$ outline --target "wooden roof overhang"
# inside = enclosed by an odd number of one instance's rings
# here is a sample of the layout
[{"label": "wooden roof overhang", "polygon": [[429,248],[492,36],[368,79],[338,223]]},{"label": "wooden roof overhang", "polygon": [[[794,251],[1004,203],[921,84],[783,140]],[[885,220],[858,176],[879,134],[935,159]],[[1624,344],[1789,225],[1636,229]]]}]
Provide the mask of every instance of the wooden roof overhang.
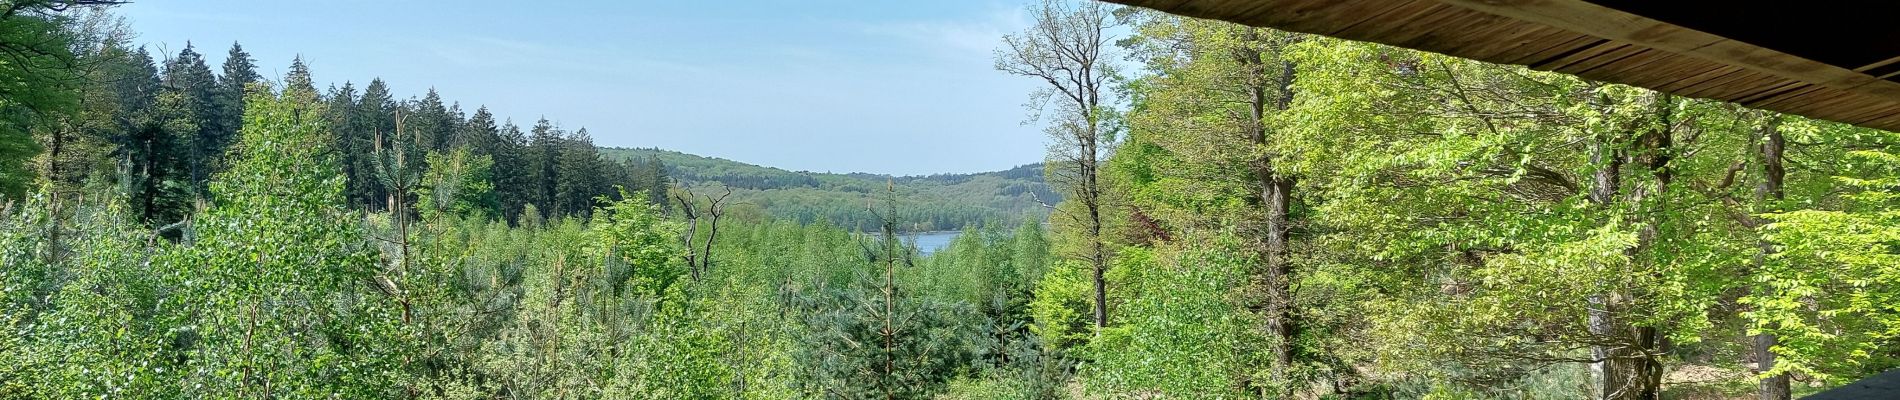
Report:
[{"label": "wooden roof overhang", "polygon": [[1863,1],[1733,2],[1652,0],[1106,0],[1182,15],[1404,47],[1490,62],[1519,65],[1601,81],[1627,84],[1684,96],[1729,101],[1752,107],[1900,132],[1900,23],[1895,21],[1900,2]]}]

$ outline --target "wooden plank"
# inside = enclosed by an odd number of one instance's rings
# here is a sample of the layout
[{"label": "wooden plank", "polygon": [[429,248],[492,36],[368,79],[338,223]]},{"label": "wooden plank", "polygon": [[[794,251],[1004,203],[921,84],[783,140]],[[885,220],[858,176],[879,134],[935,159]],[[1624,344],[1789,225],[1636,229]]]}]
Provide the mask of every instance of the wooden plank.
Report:
[{"label": "wooden plank", "polygon": [[1850,94],[1854,101],[1854,105],[1843,107],[1841,113],[1841,122],[1854,123],[1859,123],[1876,118],[1882,115],[1890,114],[1900,109],[1900,102],[1893,102],[1874,97],[1856,94]]},{"label": "wooden plank", "polygon": [[1808,97],[1827,88],[1823,86],[1804,83],[1793,89],[1761,96],[1752,101],[1738,103],[1748,107],[1782,109],[1785,104],[1794,101],[1814,101]]},{"label": "wooden plank", "polygon": [[1527,21],[1542,23],[1593,36],[1639,44],[1677,53],[1696,56],[1763,72],[1839,89],[1868,92],[1900,99],[1900,83],[1884,81],[1840,67],[1829,65],[1706,33],[1676,26],[1579,0],[1440,0],[1446,3]]},{"label": "wooden plank", "polygon": [[1755,71],[1744,69],[1732,74],[1728,74],[1692,85],[1673,92],[1675,94],[1690,97],[1708,97],[1707,93],[1738,81],[1751,80],[1758,80],[1765,75]]},{"label": "wooden plank", "polygon": [[1629,45],[1616,42],[1602,42],[1591,47],[1567,54],[1561,55],[1552,59],[1529,64],[1528,67],[1537,70],[1551,71],[1566,66],[1594,57],[1621,49]]},{"label": "wooden plank", "polygon": [[1525,53],[1509,59],[1500,59],[1499,63],[1518,65],[1527,65],[1533,62],[1553,57],[1559,54],[1575,51],[1588,46],[1593,46],[1603,39],[1582,35],[1573,34],[1566,39],[1553,43],[1542,49]]},{"label": "wooden plank", "polygon": [[1728,101],[1742,103],[1754,100],[1759,96],[1773,95],[1794,86],[1803,85],[1812,85],[1810,83],[1762,73],[1757,73],[1748,79],[1738,80],[1726,85],[1714,87],[1703,93],[1706,97],[1724,99]]},{"label": "wooden plank", "polygon": [[1645,50],[1643,47],[1626,44],[1619,44],[1617,48],[1586,58],[1580,59],[1570,63],[1552,68],[1553,71],[1589,78],[1583,73],[1601,66],[1613,64],[1624,60]]},{"label": "wooden plank", "polygon": [[1656,89],[1661,90],[1666,92],[1677,93],[1687,88],[1721,77],[1745,72],[1746,70],[1739,67],[1729,66],[1724,65],[1718,68],[1710,70],[1657,87]]},{"label": "wooden plank", "polygon": [[1551,47],[1551,43],[1556,43],[1576,37],[1574,33],[1541,25],[1514,21],[1500,25],[1511,27],[1518,30],[1519,34],[1507,39],[1495,41],[1485,41],[1481,40],[1467,45],[1475,47],[1471,52],[1473,59],[1484,60],[1498,60],[1509,57],[1514,57],[1535,49],[1542,49]]},{"label": "wooden plank", "polygon": [[1519,24],[1509,24],[1514,21],[1498,16],[1480,13],[1469,13],[1451,20],[1419,27],[1410,35],[1391,37],[1393,44],[1403,47],[1423,49],[1457,49],[1468,54],[1477,49],[1474,44],[1485,41],[1502,41],[1513,34],[1509,31],[1514,25],[1523,26]]},{"label": "wooden plank", "polygon": [[1413,25],[1421,18],[1456,8],[1441,3],[1421,1],[1393,7],[1386,12],[1377,14],[1348,26],[1329,35],[1342,38],[1383,43],[1380,35],[1397,30],[1406,29]]},{"label": "wooden plank", "polygon": [[1577,72],[1580,77],[1586,74],[1601,74],[1609,76],[1635,76],[1648,75],[1643,68],[1658,64],[1658,62],[1667,59],[1668,53],[1648,48],[1632,47],[1637,49],[1635,53],[1612,62],[1600,64]]},{"label": "wooden plank", "polygon": [[1888,103],[1900,103],[1900,83],[1857,72],[1877,69],[1884,75],[1900,62],[1900,57],[1892,57],[1851,70],[1578,0],[1107,0],[1118,3],[1145,6],[1196,17],[1223,19],[1247,24],[1401,46],[1462,57],[1574,74],[1582,77],[1655,89],[1689,97],[1710,98],[1777,110],[1797,110],[1802,115],[1840,120],[1888,129],[1900,129],[1899,110]]}]

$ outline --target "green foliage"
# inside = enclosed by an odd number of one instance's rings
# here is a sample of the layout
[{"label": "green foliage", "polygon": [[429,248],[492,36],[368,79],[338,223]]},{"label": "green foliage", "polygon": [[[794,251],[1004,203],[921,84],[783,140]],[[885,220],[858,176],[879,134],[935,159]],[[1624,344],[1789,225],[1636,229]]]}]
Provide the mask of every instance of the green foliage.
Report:
[{"label": "green foliage", "polygon": [[[585,128],[569,131],[544,118],[525,130],[479,107],[470,115],[435,91],[400,99],[380,80],[318,92],[306,63],[294,60],[280,90],[263,83],[246,51],[234,43],[218,72],[191,45],[159,65],[110,14],[29,2],[0,21],[0,41],[24,49],[0,70],[0,399],[79,398],[1058,398],[1579,398],[1613,372],[1722,371],[1710,382],[1668,382],[1662,396],[1731,395],[1775,375],[1828,386],[1900,366],[1900,135],[1514,67],[1131,10],[1092,9],[1048,24],[1138,23],[1121,45],[1138,71],[1100,70],[1128,107],[1074,99],[1052,128],[1073,160],[1054,160],[1049,171],[1090,200],[1058,202],[1038,164],[990,173],[901,177],[788,171],[655,149],[598,148]],[[688,232],[672,195],[732,188],[715,237],[709,223]],[[1050,64],[1049,46],[1100,38],[1016,38],[1005,71]],[[893,238],[895,231],[962,230],[957,239],[929,256]],[[1106,258],[1108,327],[1093,327],[1095,256]],[[1773,335],[1774,368],[1748,372],[1749,335]],[[686,243],[700,243],[707,270],[688,274]],[[1078,168],[1087,154],[1107,157],[1098,177]],[[1785,133],[1786,154],[1768,150]]]},{"label": "green foliage", "polygon": [[1745,313],[1754,322],[1749,331],[1775,333],[1781,342],[1774,350],[1779,357],[1774,369],[1763,373],[1797,373],[1835,384],[1900,364],[1900,354],[1893,351],[1900,339],[1900,275],[1900,189],[1900,137],[1893,133],[1854,128],[1827,123],[1801,123],[1785,127],[1794,141],[1823,140],[1865,144],[1821,153],[1811,162],[1828,167],[1828,176],[1819,176],[1841,192],[1839,198],[1819,207],[1767,214],[1770,223],[1762,227],[1763,236],[1777,246],[1765,266],[1750,277],[1753,284],[1770,289],[1741,299],[1753,309]]},{"label": "green foliage", "polygon": [[998,172],[897,177],[884,175],[796,172],[658,149],[628,148],[601,148],[601,155],[607,159],[634,162],[653,160],[664,164],[668,175],[689,186],[718,186],[735,188],[732,201],[756,205],[774,217],[807,223],[822,222],[863,231],[874,231],[879,224],[864,206],[863,195],[883,190],[886,181],[895,183],[899,192],[899,230],[907,232],[950,231],[991,222],[1011,223],[1042,220],[1047,213],[1037,200],[1053,204],[1061,199],[1042,181],[1041,164],[1033,164]]},{"label": "green foliage", "polygon": [[0,229],[0,281],[5,285],[1,292],[0,321],[8,333],[0,336],[0,398],[83,398],[125,396],[181,397],[176,381],[184,377],[173,333],[183,325],[179,317],[164,312],[177,304],[166,296],[167,288],[146,269],[152,253],[146,246],[150,238],[130,217],[123,203],[99,202],[66,205],[67,212],[53,215],[45,194],[37,194],[7,211]]},{"label": "green foliage", "polygon": [[442,213],[454,215],[467,215],[471,213],[482,213],[479,215],[493,215],[499,205],[494,196],[492,172],[493,163],[489,157],[473,154],[465,148],[458,148],[447,153],[431,152],[426,157],[426,165],[418,193],[418,209],[425,218]]},{"label": "green foliage", "polygon": [[210,185],[215,204],[192,224],[191,246],[163,261],[163,278],[176,287],[179,307],[172,311],[195,317],[195,322],[176,333],[192,343],[185,380],[200,383],[186,389],[190,396],[393,396],[406,352],[391,299],[362,285],[376,277],[375,254],[349,211],[343,208],[343,184],[328,151],[327,123],[313,93],[292,89],[280,94],[261,91],[250,96],[232,166]]},{"label": "green foliage", "polygon": [[78,105],[77,87],[80,82],[73,66],[77,58],[72,48],[77,32],[68,25],[72,16],[61,12],[53,4],[28,2],[17,4],[9,3],[9,9],[19,8],[0,18],[0,43],[8,43],[14,56],[0,66],[0,198],[19,199],[23,197],[36,176],[26,162],[41,151],[42,147],[30,132],[35,126],[73,112]]},{"label": "green foliage", "polygon": [[1244,283],[1244,271],[1250,261],[1234,239],[1222,239],[1209,246],[1184,249],[1172,260],[1158,260],[1150,250],[1128,249],[1117,257],[1115,269],[1140,274],[1123,279],[1129,284],[1119,285],[1127,299],[1116,309],[1123,322],[1090,341],[1087,349],[1093,361],[1081,368],[1080,380],[1091,392],[1109,394],[1117,398],[1159,397],[1170,398],[1247,398],[1254,385],[1273,384],[1259,380],[1254,366],[1262,365],[1259,343],[1265,339],[1253,327],[1259,325],[1227,291]]}]

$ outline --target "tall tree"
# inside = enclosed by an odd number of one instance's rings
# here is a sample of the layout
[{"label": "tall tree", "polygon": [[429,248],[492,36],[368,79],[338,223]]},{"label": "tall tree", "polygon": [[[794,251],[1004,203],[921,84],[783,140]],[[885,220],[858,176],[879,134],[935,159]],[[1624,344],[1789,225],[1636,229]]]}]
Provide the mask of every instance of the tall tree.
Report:
[{"label": "tall tree", "polygon": [[212,122],[220,140],[227,142],[236,138],[242,122],[246,86],[259,82],[261,78],[250,55],[237,42],[233,43],[222,66],[223,74],[219,76],[216,99],[216,118]]},{"label": "tall tree", "polygon": [[474,155],[488,158],[492,162],[487,182],[494,193],[487,197],[488,203],[479,205],[492,215],[508,220],[512,215],[506,212],[504,205],[506,195],[503,191],[506,186],[515,184],[516,177],[505,175],[518,173],[519,166],[504,164],[514,162],[512,150],[492,114],[484,107],[480,107],[465,123],[459,124],[455,148],[460,149],[467,149]]},{"label": "tall tree", "polygon": [[540,211],[539,218],[548,218],[559,215],[559,206],[555,203],[559,173],[559,162],[564,134],[547,119],[541,118],[529,132],[524,163],[529,167],[526,204],[534,204]]},{"label": "tall tree", "polygon": [[[1257,239],[1253,247],[1261,265],[1248,271],[1253,283],[1247,292],[1253,303],[1248,308],[1260,311],[1268,344],[1270,382],[1248,382],[1272,397],[1284,397],[1297,383],[1287,381],[1295,358],[1296,329],[1292,283],[1296,281],[1289,252],[1295,182],[1292,172],[1275,166],[1286,162],[1276,118],[1290,106],[1295,67],[1283,54],[1300,38],[1293,34],[1221,22],[1192,19],[1155,13],[1144,15],[1135,38],[1124,42],[1146,66],[1148,75],[1129,83],[1135,102],[1128,117],[1130,132],[1124,148],[1111,163],[1128,186],[1133,210],[1134,228],[1140,236],[1169,238],[1174,230],[1233,229]],[[1129,174],[1130,164],[1163,163],[1169,167]],[[1238,208],[1207,200],[1209,195],[1246,200]],[[1165,188],[1191,184],[1203,190],[1185,193]]]},{"label": "tall tree", "polygon": [[310,71],[307,65],[299,55],[293,61],[289,69],[284,78],[286,90],[294,90],[302,92],[314,93],[318,93],[316,88]]},{"label": "tall tree", "polygon": [[188,42],[186,47],[175,57],[167,61],[161,83],[165,92],[173,97],[171,103],[166,112],[175,127],[184,129],[182,136],[187,144],[186,158],[190,187],[199,197],[203,197],[209,178],[217,168],[230,138],[224,137],[215,122],[218,114],[217,103],[217,83],[216,78],[192,45]]},{"label": "tall tree", "polygon": [[[1754,159],[1759,165],[1759,177],[1754,193],[1755,213],[1760,214],[1783,212],[1782,204],[1786,199],[1785,181],[1787,173],[1784,164],[1787,141],[1780,127],[1781,118],[1777,115],[1771,115],[1763,122],[1758,134],[1750,136],[1756,154]],[[1787,400],[1791,398],[1790,378],[1787,373],[1777,372],[1775,347],[1779,345],[1779,339],[1774,330],[1777,324],[1771,320],[1757,321],[1767,327],[1753,336],[1751,354],[1756,363],[1755,373],[1766,375],[1758,381],[1758,395],[1761,400]],[[1753,268],[1758,272],[1766,269],[1769,258],[1776,252],[1776,244],[1765,236],[1757,242],[1757,253],[1753,260]],[[1754,289],[1753,298],[1769,298],[1777,296],[1768,285],[1759,285]],[[1763,218],[1747,218],[1747,226],[1761,232],[1768,221]]]},{"label": "tall tree", "polygon": [[605,182],[601,180],[604,170],[602,161],[586,128],[582,128],[562,140],[555,162],[557,170],[553,203],[558,205],[556,213],[584,217],[589,216],[595,205],[595,198],[607,194]]},{"label": "tall tree", "polygon": [[62,1],[37,0],[6,2],[0,17],[0,43],[7,43],[6,60],[0,65],[0,110],[0,197],[16,199],[23,196],[34,175],[28,161],[43,150],[31,129],[53,117],[73,112],[79,101],[76,90],[85,81],[74,71],[79,61],[72,46],[75,42],[74,32],[68,24],[73,16],[67,11],[76,6],[98,3],[116,3],[101,1]]},{"label": "tall tree", "polygon": [[409,108],[413,111],[406,119],[409,123],[408,129],[413,130],[419,149],[423,151],[442,151],[448,149],[457,132],[456,119],[451,113],[436,90],[431,87],[421,100],[412,102]]},{"label": "tall tree", "polygon": [[365,163],[364,159],[370,140],[362,129],[362,124],[358,123],[359,116],[356,109],[359,95],[353,83],[345,82],[341,87],[331,86],[324,97],[326,104],[325,110],[335,149],[338,155],[337,164],[344,178],[346,205],[351,208],[360,208],[364,205],[361,185],[367,172],[361,168]]},{"label": "tall tree", "polygon": [[[67,38],[72,63],[63,67],[69,79],[61,85],[76,101],[67,109],[40,114],[40,122],[31,127],[44,153],[36,158],[37,173],[51,186],[51,194],[56,198],[75,192],[86,178],[105,172],[114,129],[112,119],[122,111],[108,80],[113,65],[130,56],[132,52],[124,45],[133,35],[121,19],[102,12],[89,12],[62,18],[62,30]],[[59,208],[60,202],[56,200],[51,205]]]},{"label": "tall tree", "polygon": [[390,145],[395,128],[395,115],[397,107],[387,86],[381,79],[373,79],[364,89],[353,110],[351,133],[358,139],[355,149],[359,164],[353,168],[359,172],[358,182],[350,186],[356,190],[352,197],[357,204],[373,211],[385,209],[387,195],[376,175],[378,161],[374,155],[377,150]]},{"label": "tall tree", "polygon": [[1081,4],[1049,0],[1032,8],[1033,23],[1026,31],[1004,36],[1004,46],[996,56],[995,68],[1004,72],[1037,79],[1048,85],[1034,95],[1035,102],[1045,106],[1053,103],[1055,111],[1046,130],[1058,143],[1052,149],[1050,169],[1051,180],[1066,186],[1070,194],[1068,200],[1078,202],[1082,209],[1067,213],[1083,230],[1087,243],[1079,256],[1091,264],[1094,289],[1094,321],[1097,328],[1105,328],[1108,324],[1106,273],[1109,255],[1103,238],[1105,198],[1099,176],[1100,162],[1109,151],[1111,110],[1105,100],[1107,85],[1115,74],[1104,53],[1111,40],[1107,33],[1120,24],[1105,4],[1093,2]]},{"label": "tall tree", "polygon": [[496,164],[495,175],[497,179],[497,199],[507,222],[518,223],[527,205],[531,203],[534,172],[533,166],[530,161],[532,154],[528,146],[528,140],[520,128],[511,121],[503,123],[499,133],[493,158]]},{"label": "tall tree", "polygon": [[166,125],[160,109],[160,84],[157,66],[147,51],[142,47],[108,68],[108,79],[119,102],[120,111],[114,121],[120,133],[114,137],[121,189],[127,194],[135,215],[146,224],[160,226],[181,221],[190,195],[186,182],[188,172],[184,166],[182,132]]}]

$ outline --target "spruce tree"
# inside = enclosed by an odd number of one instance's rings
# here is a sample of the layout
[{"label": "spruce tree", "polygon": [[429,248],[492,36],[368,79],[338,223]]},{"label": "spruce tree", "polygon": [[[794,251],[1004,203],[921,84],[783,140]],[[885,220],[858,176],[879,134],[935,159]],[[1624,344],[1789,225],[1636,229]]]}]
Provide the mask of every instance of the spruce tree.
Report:
[{"label": "spruce tree", "polygon": [[357,181],[351,186],[357,190],[353,195],[355,201],[373,211],[384,209],[386,193],[375,175],[376,163],[372,155],[377,149],[390,145],[390,138],[394,133],[396,105],[385,83],[379,79],[373,79],[365,88],[353,111],[351,130],[357,141],[354,146],[356,157],[354,169],[358,172]]},{"label": "spruce tree", "polygon": [[310,70],[300,56],[295,58],[284,78],[286,87],[286,90],[293,90],[306,93],[317,93]]},{"label": "spruce tree", "polygon": [[455,119],[446,107],[437,91],[431,88],[421,100],[413,102],[410,107],[413,114],[405,118],[409,123],[405,130],[413,130],[418,148],[422,151],[444,151],[448,149],[456,130]]},{"label": "spruce tree", "polygon": [[362,184],[365,180],[366,171],[362,170],[364,156],[369,139],[361,129],[361,125],[356,122],[359,117],[356,112],[358,93],[352,82],[346,82],[340,87],[332,86],[328,91],[325,110],[338,158],[337,162],[345,180],[345,191],[346,205],[352,208],[360,208],[365,204]]},{"label": "spruce tree", "polygon": [[495,153],[491,155],[496,164],[497,196],[504,216],[508,221],[518,223],[527,211],[526,206],[531,202],[533,181],[533,167],[528,160],[532,158],[527,139],[520,128],[511,122],[507,122],[500,131],[496,144]]},{"label": "spruce tree", "polygon": [[238,131],[242,124],[245,90],[246,86],[258,82],[260,78],[251,57],[238,43],[234,42],[223,65],[223,75],[219,76],[217,90],[215,97],[215,117],[211,127],[222,146],[226,146],[237,137]]},{"label": "spruce tree", "polygon": [[224,150],[228,147],[232,138],[224,137],[218,127],[217,84],[216,78],[190,43],[174,58],[167,62],[161,83],[165,94],[172,96],[164,111],[167,115],[168,125],[180,134],[185,144],[186,167],[192,192],[202,196],[211,175],[217,168]]},{"label": "spruce tree", "polygon": [[109,77],[121,111],[115,119],[119,132],[113,139],[118,148],[116,155],[120,179],[120,187],[127,195],[134,214],[147,225],[160,226],[180,221],[186,212],[190,197],[187,162],[187,132],[168,121],[167,105],[174,105],[175,101],[161,101],[162,97],[176,99],[176,95],[163,96],[157,66],[150,54],[142,47],[109,68]]},{"label": "spruce tree", "polygon": [[554,203],[558,173],[557,165],[560,146],[564,139],[561,132],[549,121],[544,118],[536,123],[529,133],[526,165],[530,167],[526,199],[528,204],[536,204],[541,213],[539,217],[546,218],[560,215],[559,207]]},{"label": "spruce tree", "polygon": [[559,205],[558,212],[565,215],[588,216],[593,208],[594,198],[606,193],[601,178],[603,170],[602,162],[587,130],[583,128],[575,132],[561,143],[558,152],[554,202]]},{"label": "spruce tree", "polygon": [[492,215],[508,218],[512,217],[505,205],[507,200],[506,187],[516,184],[517,179],[513,175],[519,173],[520,167],[512,164],[513,160],[501,132],[492,115],[485,106],[477,109],[473,116],[460,126],[456,148],[466,148],[474,155],[488,158],[492,161],[491,172],[488,176],[490,186],[495,192],[492,197],[493,201],[482,205]]}]

